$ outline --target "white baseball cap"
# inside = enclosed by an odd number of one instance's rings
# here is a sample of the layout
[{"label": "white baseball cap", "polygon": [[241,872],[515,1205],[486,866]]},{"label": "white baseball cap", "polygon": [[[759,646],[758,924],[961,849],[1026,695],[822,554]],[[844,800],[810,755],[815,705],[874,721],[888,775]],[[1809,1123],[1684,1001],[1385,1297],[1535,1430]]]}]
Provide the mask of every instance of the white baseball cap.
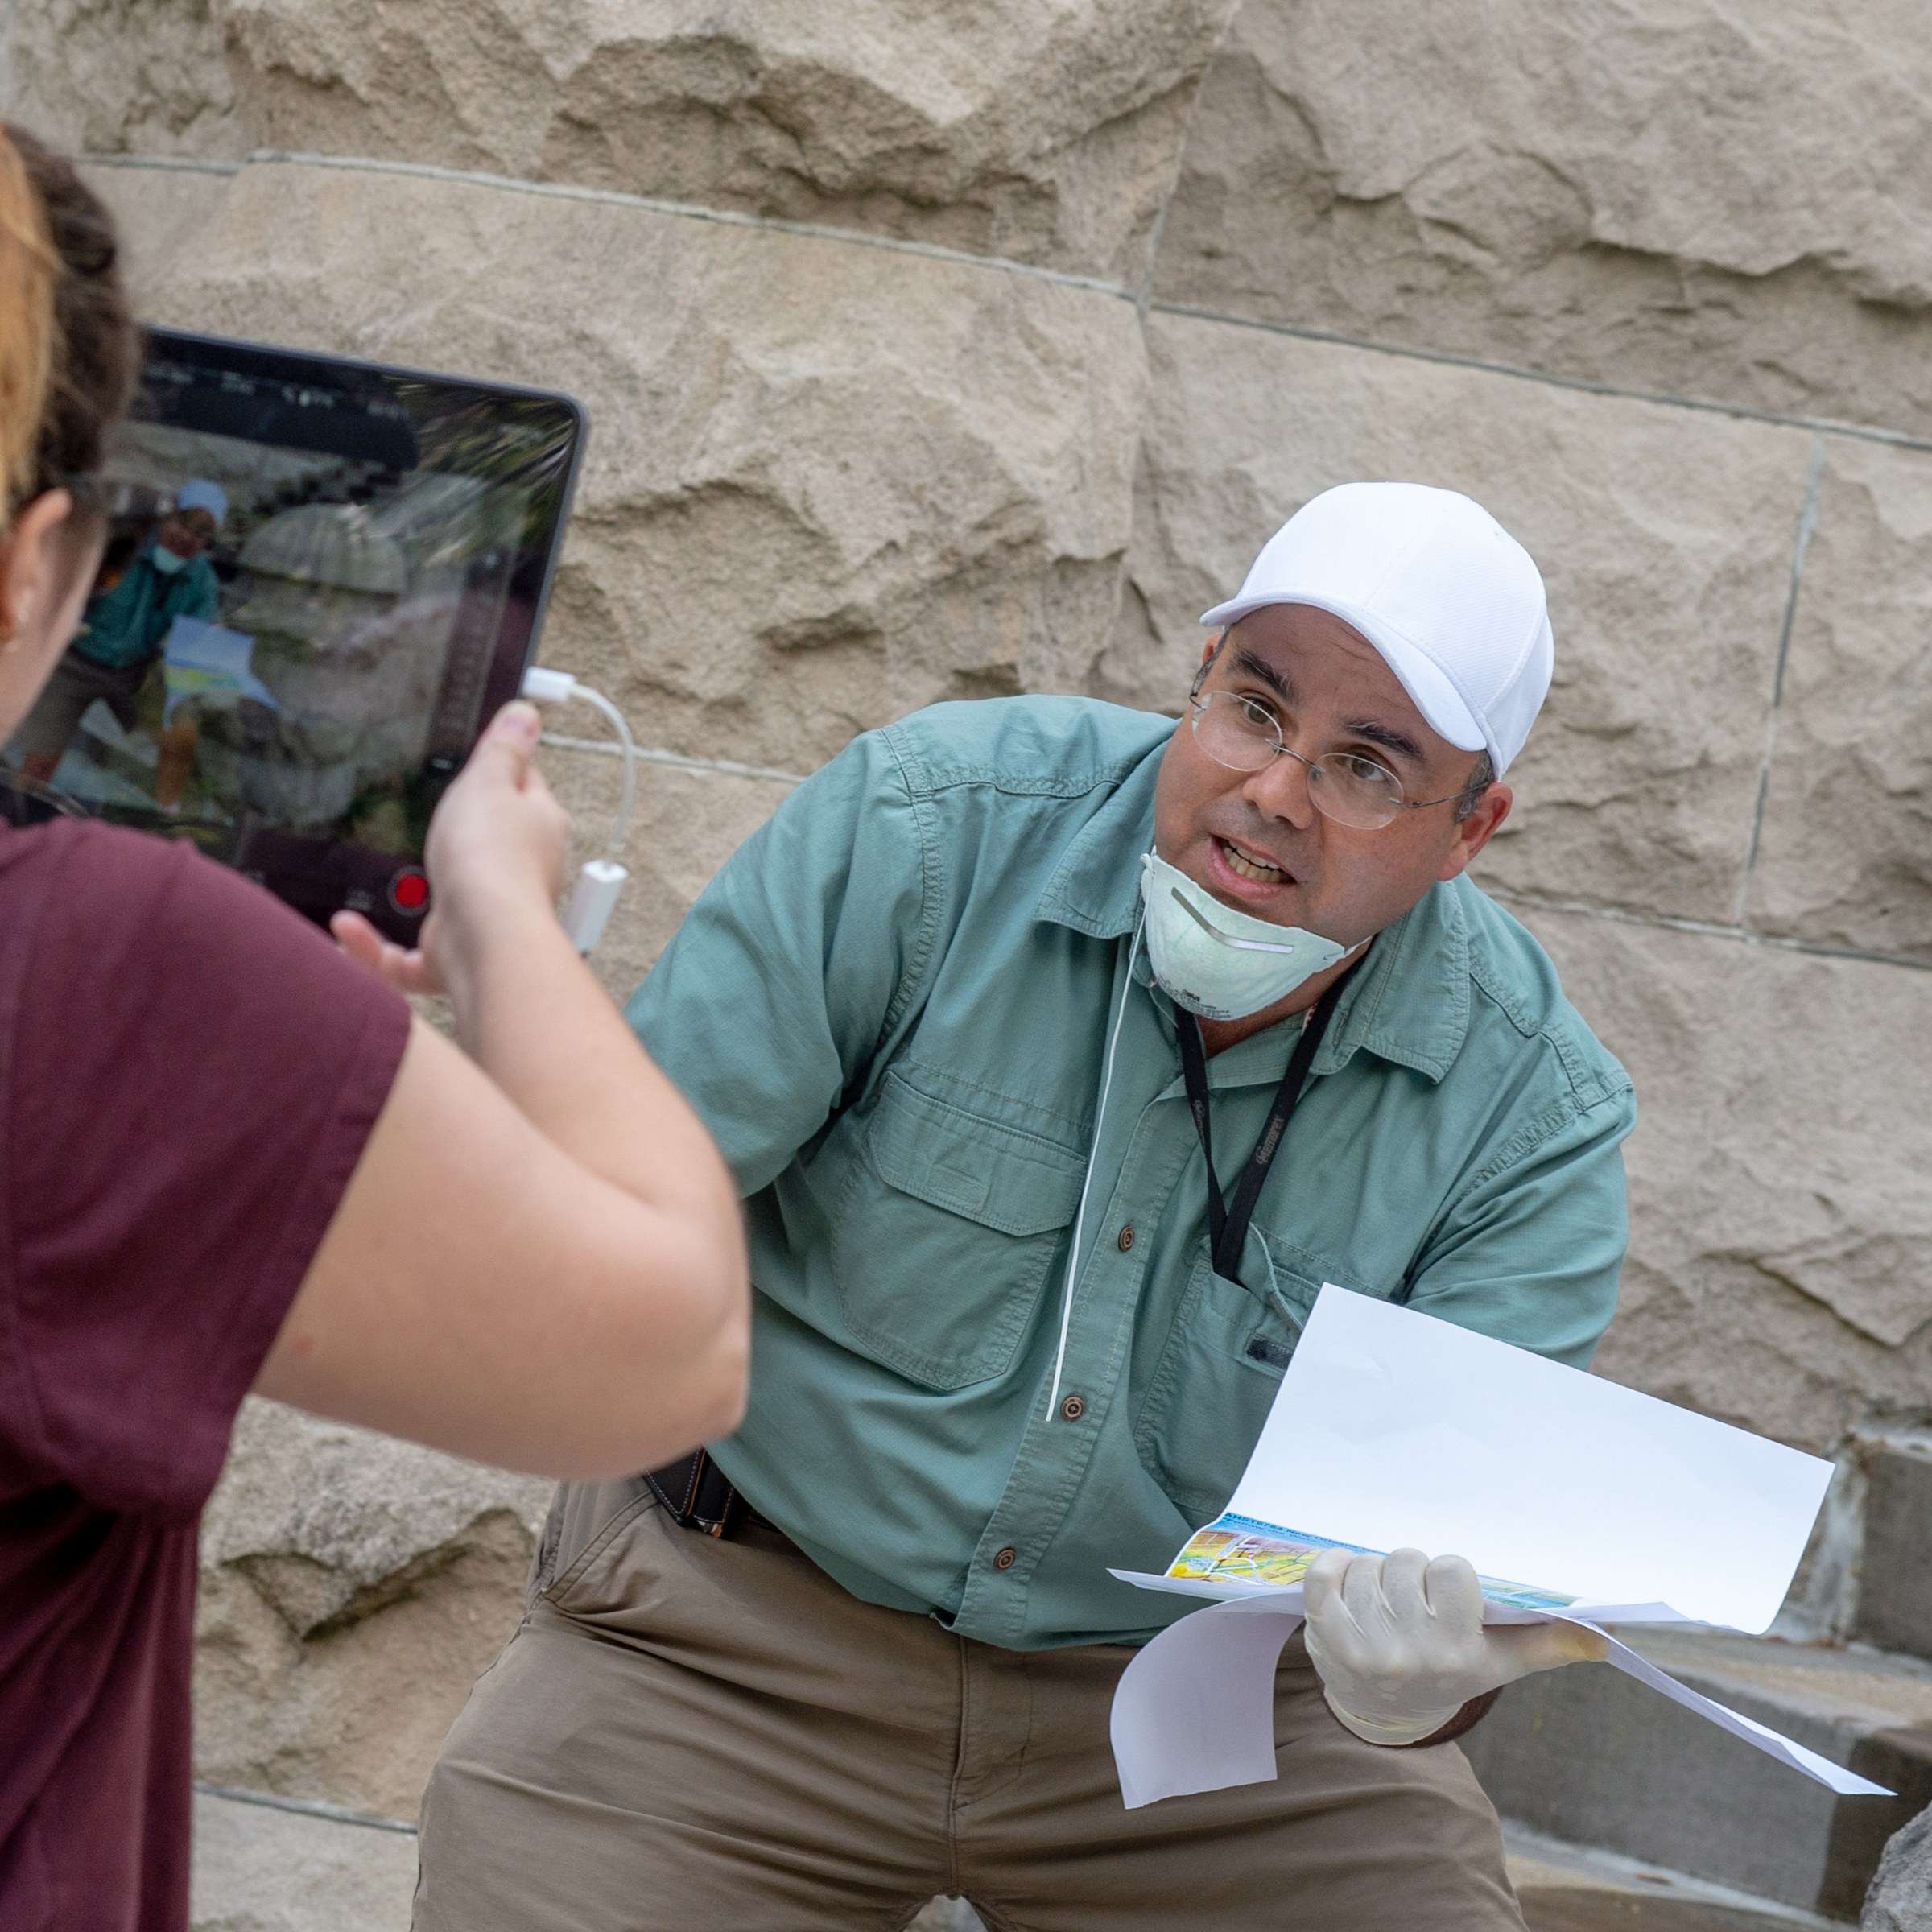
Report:
[{"label": "white baseball cap", "polygon": [[1226,625],[1269,604],[1306,604],[1327,610],[1352,626],[1380,653],[1432,729],[1459,749],[1487,749],[1499,778],[1521,749],[1548,691],[1553,669],[1553,642],[1542,579],[1530,555],[1486,510],[1460,493],[1417,484],[1384,481],[1344,484],[1313,497],[1270,539],[1253,564],[1238,596],[1204,613],[1203,626]]},{"label": "white baseball cap", "polygon": [[198,508],[208,511],[218,527],[225,519],[228,509],[228,497],[218,484],[206,479],[196,479],[184,484],[175,497],[175,507],[178,512]]}]

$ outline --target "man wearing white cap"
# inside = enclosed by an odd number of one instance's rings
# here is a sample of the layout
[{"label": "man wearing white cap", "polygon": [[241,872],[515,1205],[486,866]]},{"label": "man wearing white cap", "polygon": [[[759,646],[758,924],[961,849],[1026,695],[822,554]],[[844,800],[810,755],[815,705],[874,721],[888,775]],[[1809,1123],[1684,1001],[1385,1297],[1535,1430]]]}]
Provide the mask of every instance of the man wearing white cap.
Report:
[{"label": "man wearing white cap", "polygon": [[1571,1659],[1550,1628],[1484,1633],[1472,1573],[1453,1552],[1323,1559],[1277,1680],[1277,1780],[1126,1811],[1112,1773],[1108,1706],[1131,1647],[1187,1608],[1116,1583],[1108,1567],[1158,1571],[1228,1499],[1322,1283],[1393,1300],[1580,1365],[1609,1321],[1626,1236],[1620,1143],[1634,1119],[1629,1081],[1567,1004],[1541,947],[1463,875],[1510,809],[1505,777],[1548,689],[1553,654],[1541,577],[1525,551],[1478,506],[1455,493],[1389,482],[1344,485],[1311,501],[1265,547],[1237,597],[1216,607],[1183,722],[1059,697],[942,706],[864,737],[800,789],[719,873],[630,1005],[630,1021],[704,1116],[739,1176],[758,1289],[751,1410],[740,1432],[675,1471],[559,1495],[522,1628],[452,1730],[425,1799],[418,1927],[900,1928],[933,1893],[964,1893],[992,1927],[1167,1930],[1185,1918],[1394,1930],[1521,1926],[1492,1812],[1451,1739],[1511,1678]]}]

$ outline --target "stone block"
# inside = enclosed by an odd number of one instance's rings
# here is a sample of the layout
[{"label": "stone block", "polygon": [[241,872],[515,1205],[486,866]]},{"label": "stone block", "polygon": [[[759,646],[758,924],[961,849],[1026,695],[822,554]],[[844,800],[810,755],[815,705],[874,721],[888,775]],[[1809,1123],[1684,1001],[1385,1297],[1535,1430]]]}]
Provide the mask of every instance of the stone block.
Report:
[{"label": "stone block", "polygon": [[201,233],[220,215],[234,171],[224,164],[167,166],[84,163],[80,171],[89,185],[109,208],[116,224],[121,269],[139,316],[151,320],[147,292],[163,272],[184,257],[192,258],[200,246]]},{"label": "stone block", "polygon": [[1132,512],[1132,467],[1146,388],[1138,320],[1126,301],[1013,271],[937,261],[861,242],[795,237],[588,200],[364,171],[261,163],[241,171],[193,249],[147,275],[144,304],[154,320],[564,388],[586,402],[593,431],[544,640],[549,659],[589,675],[626,707],[640,736],[676,748],[783,770],[811,770],[861,729],[939,698],[1083,686],[1110,626]]},{"label": "stone block", "polygon": [[31,7],[10,9],[6,32],[6,114],[51,142],[73,152],[143,151],[180,157],[239,159],[244,108],[238,101],[225,54],[221,9],[203,0],[47,0]]},{"label": "stone block", "polygon": [[1827,439],[1816,518],[1795,609],[1747,918],[1752,926],[1808,939],[1901,954],[1932,964],[1932,453],[1836,437]]},{"label": "stone block", "polygon": [[1932,1669],[1914,1662],[1727,1635],[1668,1631],[1653,1626],[1621,1631],[1624,1640],[1691,1687],[1898,1792],[1897,1798],[1839,1797],[1604,1665],[1575,1666],[1515,1683],[1463,1745],[1490,1797],[1505,1816],[1558,1839],[1600,1846],[1835,1920],[1854,1917],[1889,1835],[1932,1797]]},{"label": "stone block", "polygon": [[539,1479],[510,1475],[268,1402],[250,1399],[237,1419],[228,1462],[202,1521],[201,1558],[204,1571],[231,1570],[246,1576],[296,1636],[304,1637],[369,1614],[452,1558],[473,1527],[502,1514],[522,1525],[533,1542],[547,1510],[552,1485]]},{"label": "stone block", "polygon": [[[780,778],[754,778],[697,767],[642,762],[630,836],[622,854],[631,874],[592,961],[599,976],[620,1003],[634,991],[700,891],[732,852],[762,823],[791,788],[791,781]],[[550,742],[541,753],[541,769],[573,817],[571,869],[605,852],[620,799],[622,768],[617,758]],[[552,723],[570,714],[552,714]]]},{"label": "stone block", "polygon": [[1886,424],[1923,434],[1932,427],[1932,369],[1925,353],[1932,286],[1932,168],[1918,103],[1932,72],[1932,14],[1894,0],[1853,16],[1790,0],[1768,0],[1743,15],[1714,0],[1641,0],[1608,10],[1577,0],[1459,0],[1422,7],[1378,0],[1248,0],[1208,76],[1161,242],[1155,294],[1174,302],[1751,407]]},{"label": "stone block", "polygon": [[203,1793],[196,1796],[190,1932],[407,1932],[416,1873],[415,1835]]},{"label": "stone block", "polygon": [[1899,1447],[1877,1449],[1862,1458],[1866,1481],[1864,1527],[1852,1636],[1882,1649],[1932,1658],[1932,1454]]},{"label": "stone block", "polygon": [[[227,1567],[204,1572],[197,1620],[195,1684],[196,1774],[217,1784],[334,1803],[390,1817],[414,1819],[435,1757],[474,1682],[496,1659],[520,1619],[533,1540],[517,1518],[501,1512],[471,1524],[452,1545],[421,1554],[411,1581],[395,1580],[396,1594],[382,1606],[299,1638],[243,1571]],[[283,1576],[292,1565],[281,1553],[266,1553]]]},{"label": "stone block", "polygon": [[380,157],[580,184],[902,236],[1137,283],[1176,168],[1196,89],[1232,0],[1086,0],[1055,8],[992,0],[939,9],[872,3],[831,9],[783,0],[721,9],[685,0],[618,8],[588,0],[539,6],[529,0],[55,0],[23,11],[15,27],[18,112],[79,147],[242,157],[258,147]]},{"label": "stone block", "polygon": [[1922,1413],[1932,1398],[1932,1125],[1922,1100],[1932,1087],[1932,976],[1911,968],[1517,905],[1515,908],[1554,956],[1571,1000],[1633,1076],[1641,1118],[1626,1147],[1633,1229],[1619,1311],[1594,1365],[1616,1380],[1820,1452],[1867,1414]]},{"label": "stone block", "polygon": [[520,1615],[523,1582],[551,1489],[549,1483],[489,1469],[275,1405],[251,1400],[240,1415],[229,1461],[203,1522],[197,1646],[197,1771],[212,1781],[334,1802],[390,1816],[412,1817],[434,1752],[475,1678],[493,1658]]},{"label": "stone block", "polygon": [[1790,1932],[1794,1922],[1827,1932],[1830,1923],[1758,1895],[1597,1847],[1572,1844],[1505,1819],[1502,1828],[1507,1869],[1529,1932]]},{"label": "stone block", "polygon": [[1513,888],[1706,919],[1733,917],[1759,786],[1765,729],[1811,444],[1803,432],[1191,318],[1155,316],[1147,329],[1153,392],[1137,488],[1138,506],[1127,588],[1100,687],[1127,702],[1178,710],[1201,646],[1199,613],[1237,588],[1255,552],[1282,520],[1317,491],[1352,478],[1390,477],[1459,488],[1487,506],[1537,557],[1550,589],[1558,657],[1550,702],[1510,776],[1517,810],[1483,861],[1485,876]]},{"label": "stone block", "polygon": [[1899,1830],[1889,1842],[1865,1900],[1860,1922],[1862,1932],[1927,1932],[1932,1926],[1932,1810],[1926,1811]]}]

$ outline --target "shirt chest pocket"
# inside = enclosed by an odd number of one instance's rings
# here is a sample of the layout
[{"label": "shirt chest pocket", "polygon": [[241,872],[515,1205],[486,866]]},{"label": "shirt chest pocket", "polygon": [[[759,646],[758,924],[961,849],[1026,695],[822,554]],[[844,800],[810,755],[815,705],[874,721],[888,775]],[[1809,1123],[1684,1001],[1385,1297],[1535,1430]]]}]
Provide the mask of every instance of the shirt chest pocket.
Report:
[{"label": "shirt chest pocket", "polygon": [[852,1336],[881,1361],[935,1389],[953,1389],[999,1375],[1009,1365],[1075,1211],[1084,1169],[1080,1156],[1059,1144],[921,1092],[895,1073],[890,1075],[834,1211],[830,1252],[840,1314]]},{"label": "shirt chest pocket", "polygon": [[[1142,1463],[1177,1507],[1199,1526],[1221,1513],[1247,1464],[1321,1282],[1275,1263],[1272,1277],[1276,1294],[1266,1300],[1215,1273],[1203,1249],[1191,1274],[1135,1424],[1135,1441]],[[1258,1241],[1251,1236],[1242,1266],[1263,1281],[1269,1275]]]}]

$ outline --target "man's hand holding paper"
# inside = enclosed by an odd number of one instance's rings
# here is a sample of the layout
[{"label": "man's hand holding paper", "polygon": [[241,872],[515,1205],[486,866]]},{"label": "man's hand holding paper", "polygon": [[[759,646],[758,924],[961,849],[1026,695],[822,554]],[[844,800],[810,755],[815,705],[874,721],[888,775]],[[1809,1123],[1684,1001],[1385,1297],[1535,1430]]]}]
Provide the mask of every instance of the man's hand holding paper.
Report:
[{"label": "man's hand holding paper", "polygon": [[1428,1558],[1420,1550],[1399,1549],[1383,1557],[1335,1548],[1323,1551],[1310,1567],[1303,1584],[1307,1648],[1336,1719],[1367,1742],[1390,1747],[1418,1744],[1444,1730],[1466,1705],[1524,1676],[1575,1662],[1602,1660],[1608,1653],[1608,1641],[1595,1632],[1567,1622],[1484,1626],[1481,1586],[1473,1566],[1459,1555]]}]

